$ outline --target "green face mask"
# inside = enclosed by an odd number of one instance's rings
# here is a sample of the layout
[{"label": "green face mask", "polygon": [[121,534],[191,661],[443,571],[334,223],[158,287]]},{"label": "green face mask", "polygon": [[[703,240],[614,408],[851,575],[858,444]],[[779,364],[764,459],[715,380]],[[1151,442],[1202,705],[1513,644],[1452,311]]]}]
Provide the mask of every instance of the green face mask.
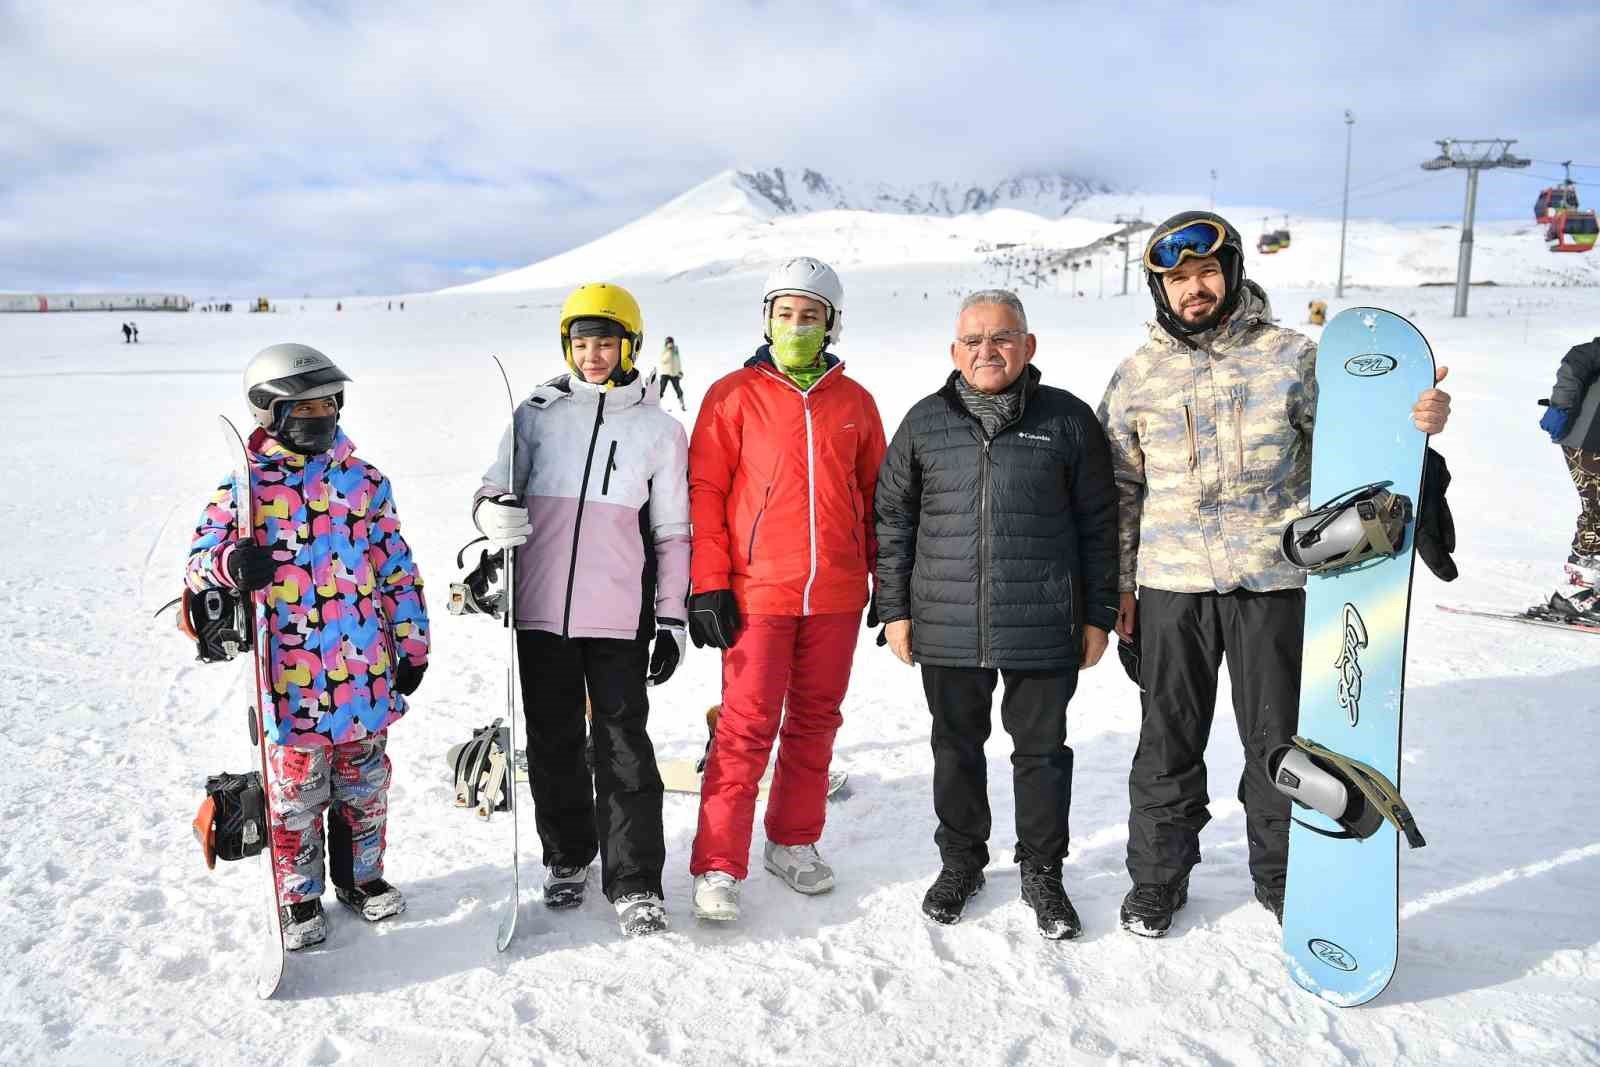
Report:
[{"label": "green face mask", "polygon": [[770,323],[771,352],[779,367],[787,372],[808,369],[816,366],[824,344],[825,330],[822,325],[796,325],[774,321]]}]

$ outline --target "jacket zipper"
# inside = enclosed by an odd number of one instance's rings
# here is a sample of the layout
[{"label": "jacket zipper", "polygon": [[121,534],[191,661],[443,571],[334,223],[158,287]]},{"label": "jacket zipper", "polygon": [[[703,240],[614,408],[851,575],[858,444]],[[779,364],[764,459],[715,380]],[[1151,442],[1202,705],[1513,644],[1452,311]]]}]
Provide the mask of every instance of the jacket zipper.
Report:
[{"label": "jacket zipper", "polygon": [[[809,390],[801,390],[780,373],[772,371],[769,375],[796,392],[801,397],[806,431],[808,499],[808,523],[810,560],[808,577],[803,590],[802,603],[802,615],[810,615],[810,595],[817,573],[816,514],[814,435],[812,416],[809,404]],[[814,388],[837,369],[837,363],[834,368],[829,368],[810,388]]]},{"label": "jacket zipper", "polygon": [[978,595],[979,621],[979,667],[990,667],[989,594],[990,548],[991,542],[990,531],[989,470],[991,462],[991,440],[984,436],[981,440],[979,480],[980,515],[979,540],[979,591]]},{"label": "jacket zipper", "polygon": [[1184,404],[1184,414],[1186,426],[1186,434],[1189,451],[1188,464],[1189,470],[1194,471],[1197,466],[1197,446],[1192,405]]},{"label": "jacket zipper", "polygon": [[618,470],[615,457],[617,449],[618,442],[614,439],[611,444],[606,465],[602,488],[602,495],[608,494],[612,471]]},{"label": "jacket zipper", "polygon": [[753,562],[753,552],[759,524],[769,504],[772,486],[769,482],[764,495],[763,503],[753,522],[747,548],[747,562]]},{"label": "jacket zipper", "polygon": [[1234,405],[1234,424],[1238,475],[1242,479],[1244,471],[1244,460],[1242,438],[1243,398],[1236,392],[1233,397]]},{"label": "jacket zipper", "polygon": [[563,638],[570,637],[569,632],[579,544],[585,499],[592,469],[592,461],[600,427],[603,423],[603,412],[606,393],[601,392],[598,397],[596,415],[587,452],[575,519],[562,629]]}]

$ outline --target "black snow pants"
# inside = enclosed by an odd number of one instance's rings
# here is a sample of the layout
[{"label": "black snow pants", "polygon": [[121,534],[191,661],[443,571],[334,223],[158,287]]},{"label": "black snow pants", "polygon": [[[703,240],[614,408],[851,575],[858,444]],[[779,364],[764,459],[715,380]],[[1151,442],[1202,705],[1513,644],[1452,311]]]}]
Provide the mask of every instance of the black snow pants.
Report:
[{"label": "black snow pants", "polygon": [[[609,900],[634,891],[662,892],[661,877],[664,864],[663,788],[647,728],[648,705],[645,683],[648,661],[647,641],[592,638],[565,639],[545,631],[525,630],[518,632],[518,651],[535,819],[546,866],[586,866],[600,853],[602,889]],[[586,761],[585,691],[592,709],[595,764],[592,778]]]},{"label": "black snow pants", "polygon": [[1067,745],[1066,709],[1079,681],[1076,667],[1054,672],[922,666],[922,678],[932,717],[933,785],[935,811],[939,824],[935,837],[944,866],[967,870],[982,869],[990,859],[986,844],[991,828],[983,745],[991,733],[992,695],[1003,675],[1002,724],[1014,742],[1012,759],[1017,843],[1016,860],[1050,864],[1067,856],[1073,753]]},{"label": "black snow pants", "polygon": [[1600,556],[1600,452],[1562,448],[1569,471],[1580,500],[1580,510],[1572,543],[1572,553],[1582,556]]},{"label": "black snow pants", "polygon": [[1237,793],[1244,807],[1251,874],[1257,884],[1281,890],[1286,876],[1290,800],[1274,788],[1264,766],[1268,752],[1294,735],[1298,718],[1305,598],[1302,590],[1185,594],[1145,588],[1139,592],[1137,615],[1141,656],[1141,730],[1129,780],[1131,802],[1127,866],[1134,883],[1172,882],[1200,862],[1199,833],[1210,819],[1204,754],[1216,704],[1219,664],[1226,655],[1239,736],[1245,748],[1245,767]]}]

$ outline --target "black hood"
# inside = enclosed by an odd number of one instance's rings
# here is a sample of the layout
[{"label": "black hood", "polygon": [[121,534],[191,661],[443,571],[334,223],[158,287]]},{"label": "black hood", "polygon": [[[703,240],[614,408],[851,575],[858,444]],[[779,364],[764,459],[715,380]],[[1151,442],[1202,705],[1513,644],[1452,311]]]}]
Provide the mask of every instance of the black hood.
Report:
[{"label": "black hood", "polygon": [[1145,269],[1147,284],[1154,300],[1157,320],[1173,338],[1183,340],[1212,329],[1227,318],[1236,308],[1243,293],[1245,282],[1242,239],[1234,226],[1221,216],[1209,211],[1185,211],[1170,217],[1154,229],[1146,246],[1146,254],[1157,237],[1189,223],[1207,219],[1223,227],[1225,234],[1224,244],[1216,254],[1224,270],[1225,293],[1216,313],[1205,321],[1192,327],[1184,323],[1169,305],[1160,276]]}]

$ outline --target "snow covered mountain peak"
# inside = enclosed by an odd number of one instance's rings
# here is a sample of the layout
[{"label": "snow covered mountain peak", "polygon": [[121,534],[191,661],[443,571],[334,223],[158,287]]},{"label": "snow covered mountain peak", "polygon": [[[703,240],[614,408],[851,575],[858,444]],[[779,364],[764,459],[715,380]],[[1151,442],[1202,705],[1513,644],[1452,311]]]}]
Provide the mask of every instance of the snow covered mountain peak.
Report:
[{"label": "snow covered mountain peak", "polygon": [[1051,217],[1063,216],[1088,197],[1112,191],[1102,183],[1067,173],[1017,175],[989,183],[933,180],[909,185],[878,181],[854,182],[832,178],[814,169],[777,166],[760,170],[724,171],[706,184],[731,182],[765,213],[793,215],[826,210],[858,210],[897,214],[951,216],[1008,207]]}]

